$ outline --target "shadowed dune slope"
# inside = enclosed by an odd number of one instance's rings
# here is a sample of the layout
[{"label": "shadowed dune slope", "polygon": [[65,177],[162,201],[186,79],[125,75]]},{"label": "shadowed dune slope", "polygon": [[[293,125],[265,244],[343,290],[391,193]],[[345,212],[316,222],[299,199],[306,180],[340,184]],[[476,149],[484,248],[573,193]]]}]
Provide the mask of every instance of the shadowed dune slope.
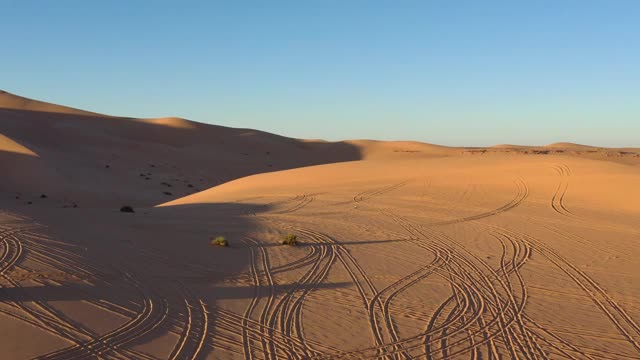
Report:
[{"label": "shadowed dune slope", "polygon": [[515,146],[511,147],[477,148],[448,147],[410,141],[391,141],[357,140],[335,142],[296,139],[251,129],[243,129],[212,125],[174,117],[151,119],[141,119],[109,116],[29,99],[2,91],[0,95],[0,165],[11,170],[2,183],[3,196],[9,198],[18,196],[22,202],[33,201],[44,192],[50,200],[37,204],[57,207],[72,203],[92,207],[110,207],[125,204],[137,206],[150,206],[176,199],[246,176],[309,166],[359,160],[410,160],[471,155],[521,154],[538,155],[559,154],[609,160],[630,164],[637,164],[640,154],[636,149],[609,149],[557,144],[546,147]]},{"label": "shadowed dune slope", "polygon": [[[69,201],[88,206],[111,206],[115,204],[152,205],[251,174],[326,163],[357,160],[361,158],[360,150],[354,145],[344,142],[304,141],[250,129],[239,129],[205,124],[178,118],[140,119],[106,116],[24,98],[3,91],[0,95],[0,123],[2,166],[12,170],[12,178],[3,180],[3,191],[34,196],[46,191],[51,199],[48,204],[57,206]],[[28,168],[51,173],[45,176],[37,172],[18,171],[18,164],[24,168],[24,156],[38,155],[38,160],[28,159]],[[41,178],[36,187],[29,183],[35,177]]]}]

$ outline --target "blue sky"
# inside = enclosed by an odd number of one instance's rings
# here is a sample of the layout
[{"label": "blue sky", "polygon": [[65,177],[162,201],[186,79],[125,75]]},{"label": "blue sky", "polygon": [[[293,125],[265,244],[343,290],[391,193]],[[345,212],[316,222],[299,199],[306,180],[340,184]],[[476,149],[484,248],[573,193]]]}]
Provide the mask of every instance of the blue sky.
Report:
[{"label": "blue sky", "polygon": [[540,144],[567,141],[606,146],[640,146],[640,0],[469,1],[441,0],[403,1],[347,0],[299,1],[74,1],[0,0],[0,32],[3,38],[0,53],[0,88],[20,95],[110,114],[143,117],[178,116],[209,123],[259,129],[290,136],[335,140],[357,138],[417,140],[449,145],[488,145],[500,143]]}]

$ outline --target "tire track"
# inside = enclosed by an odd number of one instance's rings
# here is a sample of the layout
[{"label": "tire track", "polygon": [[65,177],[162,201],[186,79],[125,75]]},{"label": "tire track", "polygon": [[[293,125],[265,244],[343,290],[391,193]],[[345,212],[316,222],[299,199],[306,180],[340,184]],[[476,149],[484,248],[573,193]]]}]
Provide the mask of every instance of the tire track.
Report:
[{"label": "tire track", "polygon": [[209,322],[208,317],[209,313],[204,302],[200,299],[195,297],[183,283],[178,283],[184,295],[184,303],[186,312],[185,316],[184,325],[181,330],[179,340],[169,357],[170,360],[186,359],[197,360],[206,342],[209,329]]},{"label": "tire track", "polygon": [[370,190],[364,191],[355,195],[351,200],[334,203],[333,206],[346,205],[366,201],[372,198],[380,196],[392,191],[400,188],[404,186],[412,180],[406,180],[386,187]]},{"label": "tire track", "polygon": [[139,291],[142,296],[143,306],[142,311],[134,318],[123,325],[93,340],[85,342],[81,348],[75,347],[71,347],[55,351],[38,357],[37,359],[45,360],[60,359],[80,359],[93,356],[89,353],[84,349],[91,348],[93,353],[101,354],[109,352],[110,349],[116,349],[143,337],[156,329],[167,319],[168,313],[168,304],[166,300],[148,292],[142,286],[131,274],[124,272],[123,277]]},{"label": "tire track", "polygon": [[590,277],[576,266],[572,264],[565,258],[554,250],[539,240],[531,236],[522,234],[521,236],[533,246],[535,246],[535,250],[551,262],[585,292],[593,302],[635,349],[640,352],[640,327],[636,321],[601,287]]},{"label": "tire track", "polygon": [[[451,271],[447,274],[440,271],[440,275],[445,277],[452,276],[460,281],[457,287],[462,291],[448,299],[435,314],[434,318],[438,318],[438,313],[444,313],[444,309],[457,299],[457,303],[462,303],[466,307],[457,312],[457,307],[453,307],[452,311],[446,319],[451,323],[453,314],[457,315],[457,319],[464,318],[463,324],[441,336],[432,336],[436,331],[435,321],[432,321],[424,335],[403,339],[399,342],[406,344],[405,349],[411,349],[421,345],[417,338],[426,337],[422,344],[427,344],[448,339],[459,333],[464,332],[482,318],[481,313],[483,308],[493,306],[497,315],[490,319],[489,323],[480,322],[482,329],[476,330],[471,334],[487,334],[487,330],[499,323],[501,328],[488,335],[485,335],[483,340],[473,343],[470,347],[446,353],[447,349],[464,341],[470,341],[467,335],[464,340],[441,346],[444,351],[442,358],[458,355],[464,352],[474,352],[477,347],[488,342],[494,353],[496,352],[495,347],[491,345],[491,340],[502,333],[512,340],[515,351],[523,353],[529,358],[534,359],[547,357],[541,353],[540,346],[533,341],[529,335],[521,336],[523,344],[516,338],[514,333],[505,331],[518,322],[517,315],[524,306],[520,305],[514,308],[512,300],[503,298],[492,284],[495,280],[488,277],[475,265],[468,259],[460,257],[460,253],[452,249],[448,249],[452,255],[456,266],[464,265],[459,271]],[[424,229],[412,227],[396,217],[415,239],[429,239],[428,235],[424,233]],[[364,349],[357,352],[337,354],[341,357],[375,357],[375,354],[366,355],[368,350],[371,354],[372,349]],[[487,296],[474,287],[474,283],[482,283],[483,287],[491,289]],[[389,353],[397,352],[399,348],[387,344],[385,348]],[[474,277],[466,278],[462,273],[477,274],[480,279]],[[467,316],[461,316],[469,309],[474,309],[472,313]],[[433,349],[427,348],[424,355],[429,356]],[[436,329],[441,330],[446,326],[446,322]],[[504,283],[503,287],[508,291],[509,287]],[[441,358],[432,354],[430,358]],[[493,277],[501,277],[496,272]],[[451,239],[446,239],[448,243]]]},{"label": "tire track", "polygon": [[[74,344],[73,347],[78,347],[93,355],[98,355],[93,349],[84,345],[83,341],[92,336],[90,331],[70,322],[62,317],[59,313],[43,302],[35,300],[32,302],[34,309],[21,302],[15,301],[14,306],[33,319],[39,324],[37,327],[43,330],[51,333]],[[0,275],[15,288],[21,288],[21,285],[5,273],[11,268],[21,259],[23,252],[23,247],[21,242],[15,235],[28,229],[13,229],[13,231],[6,231],[2,238],[2,242],[6,250],[3,255],[3,264]],[[9,257],[8,261],[5,260]]]},{"label": "tire track", "polygon": [[500,214],[514,209],[522,204],[529,194],[529,189],[527,184],[521,179],[516,180],[516,194],[514,198],[506,204],[500,207],[487,212],[475,215],[452,220],[443,221],[427,224],[427,226],[436,226],[456,224],[466,222],[482,219]]},{"label": "tire track", "polygon": [[[305,297],[311,290],[325,279],[331,267],[336,259],[336,254],[332,246],[321,246],[318,252],[316,260],[312,263],[311,268],[305,272],[289,291],[276,303],[270,316],[267,322],[269,329],[273,329],[278,328],[281,333],[294,338],[304,345],[303,357],[308,358],[313,353],[318,353],[309,348],[303,333],[301,320],[302,312],[302,305]],[[271,347],[269,352],[275,360],[276,349]],[[273,223],[278,223],[272,220],[264,220]],[[269,335],[274,336],[271,332]]]},{"label": "tire track", "polygon": [[275,214],[279,215],[291,213],[299,210],[303,208],[315,200],[315,196],[311,195],[303,194],[302,196],[298,197],[296,197],[296,205],[295,203],[292,207],[279,211],[272,211],[268,213],[270,214]]},{"label": "tire track", "polygon": [[580,220],[577,216],[570,211],[566,206],[564,199],[568,189],[569,183],[569,178],[571,174],[571,171],[569,167],[565,165],[560,165],[552,167],[560,177],[560,182],[551,200],[551,206],[554,211],[560,215],[574,219]]}]

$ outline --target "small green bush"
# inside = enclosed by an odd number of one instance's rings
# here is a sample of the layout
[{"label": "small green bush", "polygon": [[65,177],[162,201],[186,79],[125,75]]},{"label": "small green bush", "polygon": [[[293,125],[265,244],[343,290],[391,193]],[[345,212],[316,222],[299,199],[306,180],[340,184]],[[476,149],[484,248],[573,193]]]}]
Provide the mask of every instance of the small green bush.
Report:
[{"label": "small green bush", "polygon": [[211,241],[211,246],[215,246],[228,247],[228,243],[224,236],[217,236],[219,237],[212,238]]},{"label": "small green bush", "polygon": [[293,234],[290,234],[286,235],[282,242],[283,245],[287,245],[294,246],[298,244],[297,237],[297,235]]}]

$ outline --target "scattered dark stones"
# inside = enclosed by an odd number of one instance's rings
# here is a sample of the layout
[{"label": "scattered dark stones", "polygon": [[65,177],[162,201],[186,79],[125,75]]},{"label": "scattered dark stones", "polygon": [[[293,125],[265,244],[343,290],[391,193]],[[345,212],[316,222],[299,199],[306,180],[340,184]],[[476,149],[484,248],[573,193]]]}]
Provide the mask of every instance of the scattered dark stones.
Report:
[{"label": "scattered dark stones", "polygon": [[146,177],[145,180],[150,180],[150,178],[148,177]]},{"label": "scattered dark stones", "polygon": [[27,204],[28,205],[32,205],[33,204],[32,201],[28,201]]},{"label": "scattered dark stones", "polygon": [[120,212],[127,213],[133,213],[135,212],[133,208],[131,206],[125,205],[120,208]]},{"label": "scattered dark stones", "polygon": [[153,168],[156,166],[153,164],[148,165]]},{"label": "scattered dark stones", "polygon": [[171,194],[173,193],[166,191],[164,192],[163,193],[163,194],[171,196],[169,195],[173,195]]},{"label": "scattered dark stones", "polygon": [[191,184],[188,184],[187,187],[191,188],[195,187]]},{"label": "scattered dark stones", "polygon": [[47,195],[46,194],[42,194],[41,193],[40,198],[44,198],[42,199],[47,198]]},{"label": "scattered dark stones", "polygon": [[105,168],[110,168],[110,165],[107,164],[106,166],[105,164]]},{"label": "scattered dark stones", "polygon": [[172,187],[172,185],[166,182],[163,182],[160,184],[168,187]]}]

